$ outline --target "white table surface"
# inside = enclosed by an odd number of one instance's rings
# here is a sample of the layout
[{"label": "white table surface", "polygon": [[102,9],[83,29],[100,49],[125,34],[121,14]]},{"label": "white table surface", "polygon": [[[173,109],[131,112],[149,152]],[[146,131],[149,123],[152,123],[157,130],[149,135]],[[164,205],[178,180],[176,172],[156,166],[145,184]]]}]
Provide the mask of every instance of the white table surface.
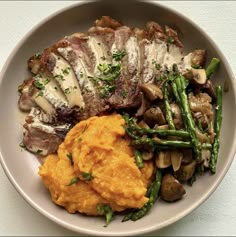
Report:
[{"label": "white table surface", "polygon": [[[208,200],[193,212],[176,223],[164,229],[147,234],[146,236],[152,235],[179,236],[202,236],[206,235],[221,236],[229,236],[236,235],[236,161],[234,161],[228,173],[218,188]],[[234,74],[236,74],[236,2],[230,1],[185,1],[162,1],[161,4],[169,6],[181,12],[186,16],[189,17],[207,32],[215,41],[224,53],[232,67]],[[1,166],[0,167],[0,203],[1,207],[0,214],[0,236],[7,236],[19,235],[30,236],[39,235],[56,236],[74,236],[78,234],[65,229],[59,226],[40,214],[29,205],[16,191],[7,178]],[[36,24],[45,17],[57,10],[74,3],[71,1],[41,1],[36,2],[26,1],[4,1],[0,1],[0,70],[6,59],[18,41]]]}]

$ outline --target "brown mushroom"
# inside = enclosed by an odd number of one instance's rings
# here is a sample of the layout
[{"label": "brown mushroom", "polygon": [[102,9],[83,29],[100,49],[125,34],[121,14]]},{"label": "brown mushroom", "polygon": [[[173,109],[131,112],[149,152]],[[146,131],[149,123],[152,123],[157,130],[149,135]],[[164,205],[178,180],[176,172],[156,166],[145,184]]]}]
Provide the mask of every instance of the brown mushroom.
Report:
[{"label": "brown mushroom", "polygon": [[154,154],[152,151],[144,151],[143,150],[142,155],[143,160],[148,161],[146,160],[151,160],[153,158]]},{"label": "brown mushroom", "polygon": [[201,157],[204,167],[209,168],[209,164],[211,156],[211,152],[208,150],[202,150],[201,153]]},{"label": "brown mushroom", "polygon": [[188,164],[192,162],[193,158],[192,149],[183,149],[182,152],[183,153],[182,164]]},{"label": "brown mushroom", "polygon": [[182,198],[182,197],[186,192],[182,184],[175,178],[170,174],[165,174],[162,180],[160,192],[160,197],[164,200],[169,202],[173,202],[178,200]]},{"label": "brown mushroom", "polygon": [[150,101],[152,101],[158,98],[163,99],[163,94],[160,88],[156,85],[148,83],[143,83],[145,84],[141,84],[140,87],[141,90]]},{"label": "brown mushroom", "polygon": [[182,116],[181,113],[180,109],[178,105],[174,103],[170,104],[170,106],[172,114],[174,125],[175,125],[177,129],[181,129],[183,126]]},{"label": "brown mushroom", "polygon": [[180,169],[179,170],[175,172],[175,176],[180,182],[184,182],[189,180],[193,175],[195,171],[196,166],[196,162],[194,159],[192,162],[186,165],[181,165]]},{"label": "brown mushroom", "polygon": [[136,116],[137,117],[139,117],[143,115],[146,110],[150,107],[150,101],[147,100],[142,92],[140,93],[141,95],[141,104],[137,111]]},{"label": "brown mushroom", "polygon": [[147,123],[143,120],[141,120],[138,124],[139,127],[142,128],[150,128]]},{"label": "brown mushroom", "polygon": [[183,157],[183,153],[180,151],[176,150],[172,150],[171,153],[171,162],[174,172],[178,170],[180,169],[178,168],[180,168]]},{"label": "brown mushroom", "polygon": [[203,88],[203,91],[207,93],[214,99],[216,98],[216,96],[214,88],[212,83],[211,80],[207,80],[205,84],[204,84],[202,88]]},{"label": "brown mushroom", "polygon": [[166,123],[165,118],[160,108],[158,107],[153,107],[149,109],[144,113],[144,119],[146,123],[150,126],[154,126],[156,124],[160,125],[164,125]]},{"label": "brown mushroom", "polygon": [[206,50],[196,49],[198,50],[194,50],[192,54],[191,62],[193,67],[202,67],[204,65],[206,57]]},{"label": "brown mushroom", "polygon": [[171,166],[171,156],[170,151],[161,151],[157,154],[156,161],[156,165],[157,167],[163,169],[161,168],[166,168],[170,166]]},{"label": "brown mushroom", "polygon": [[191,70],[189,70],[184,74],[185,78],[186,78],[192,82],[198,85],[204,85],[206,83],[207,79],[206,73],[205,69],[197,69],[191,68]]}]

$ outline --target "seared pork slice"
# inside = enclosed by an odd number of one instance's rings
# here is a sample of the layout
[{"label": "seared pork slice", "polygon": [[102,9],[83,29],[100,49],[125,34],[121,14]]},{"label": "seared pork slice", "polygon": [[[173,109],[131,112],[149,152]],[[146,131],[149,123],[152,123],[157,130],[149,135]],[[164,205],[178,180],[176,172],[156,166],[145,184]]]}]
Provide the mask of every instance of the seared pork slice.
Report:
[{"label": "seared pork slice", "polygon": [[102,27],[106,27],[114,29],[116,29],[121,26],[122,26],[122,24],[116,20],[112,18],[109,16],[102,16],[101,19],[97,19],[94,24],[96,26]]},{"label": "seared pork slice", "polygon": [[31,112],[26,118],[26,122],[23,127],[24,127],[23,136],[23,143],[29,151],[37,154],[44,155],[50,154],[56,152],[59,145],[63,140],[64,137],[69,130],[71,125],[69,124],[56,124],[54,118],[36,108],[32,108]]},{"label": "seared pork slice", "polygon": [[18,102],[19,108],[23,111],[25,112],[30,111],[33,106],[35,106],[35,103],[32,97],[35,92],[36,89],[33,84],[34,80],[33,78],[29,78],[31,79],[24,80],[24,81],[18,88],[18,92],[19,90],[20,96]]},{"label": "seared pork slice", "polygon": [[[64,95],[68,102],[68,107],[72,108],[75,107],[84,108],[84,103],[80,88],[74,72],[71,67],[69,63],[60,56],[56,54],[55,50],[53,47],[50,49],[46,49],[41,56],[40,59],[36,59],[33,57],[30,59],[28,64],[32,72],[35,74],[53,81],[53,78],[59,85],[54,87],[58,88],[53,90],[61,89]],[[37,68],[37,70],[34,69]]]},{"label": "seared pork slice", "polygon": [[70,64],[74,71],[78,81],[81,90],[85,105],[83,110],[78,113],[77,117],[79,120],[88,118],[88,117],[96,115],[102,112],[108,108],[105,103],[104,99],[99,96],[99,91],[96,84],[93,79],[95,78],[94,74],[98,73],[98,69],[94,67],[98,67],[99,64],[104,61],[103,44],[99,41],[94,39],[95,37],[91,40],[90,37],[84,34],[72,34],[74,35],[65,38],[66,47],[58,47],[57,50],[59,54],[65,58]]}]

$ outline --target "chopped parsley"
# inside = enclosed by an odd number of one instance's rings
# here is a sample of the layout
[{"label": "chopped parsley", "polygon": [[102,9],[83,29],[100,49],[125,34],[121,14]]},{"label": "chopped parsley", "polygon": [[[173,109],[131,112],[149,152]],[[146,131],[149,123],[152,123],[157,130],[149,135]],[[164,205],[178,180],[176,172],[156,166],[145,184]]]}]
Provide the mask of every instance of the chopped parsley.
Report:
[{"label": "chopped parsley", "polygon": [[169,44],[173,44],[175,40],[174,39],[173,37],[169,36],[168,36],[166,40],[167,43]]},{"label": "chopped parsley", "polygon": [[127,91],[126,90],[122,90],[122,93],[121,91],[123,98],[125,98],[127,97]]},{"label": "chopped parsley", "polygon": [[161,69],[161,65],[157,63],[155,63],[155,67],[158,71],[159,70]]},{"label": "chopped parsley", "polygon": [[78,142],[81,142],[82,140],[82,138],[80,136],[78,139]]},{"label": "chopped parsley", "polygon": [[37,94],[36,98],[40,96],[43,96],[43,91],[41,91]]},{"label": "chopped parsley", "polygon": [[88,124],[86,124],[83,129],[81,133],[82,134],[87,130],[88,126]]},{"label": "chopped parsley", "polygon": [[53,77],[58,80],[64,81],[66,79],[62,76],[64,75],[58,74]]},{"label": "chopped parsley", "polygon": [[68,153],[67,156],[73,166],[73,160],[72,153]]},{"label": "chopped parsley", "polygon": [[70,94],[70,88],[66,88],[64,91],[65,94]]},{"label": "chopped parsley", "polygon": [[45,89],[44,85],[37,80],[38,81],[34,81],[34,84],[36,88],[40,90],[44,90]]},{"label": "chopped parsley", "polygon": [[116,61],[121,61],[124,56],[126,55],[125,51],[121,50],[116,51],[114,54],[113,52],[112,58]]},{"label": "chopped parsley", "polygon": [[19,145],[22,149],[26,149],[26,146],[22,143],[19,144]]},{"label": "chopped parsley", "polygon": [[34,56],[34,59],[40,59],[41,58],[41,54],[40,53],[36,53]]},{"label": "chopped parsley", "polygon": [[80,78],[83,78],[84,74],[83,72],[80,72]]},{"label": "chopped parsley", "polygon": [[71,179],[70,183],[65,186],[70,186],[77,183],[79,180],[79,178],[77,177],[75,177]]},{"label": "chopped parsley", "polygon": [[73,89],[76,90],[77,88],[77,86],[74,86]]},{"label": "chopped parsley", "polygon": [[62,73],[65,75],[69,75],[71,68],[69,67],[64,68],[66,69],[62,69]]},{"label": "chopped parsley", "polygon": [[91,172],[85,173],[87,172],[82,172],[82,177],[85,179],[83,180],[90,181],[95,177],[93,177]]},{"label": "chopped parsley", "polygon": [[106,57],[104,56],[101,57],[102,60],[106,60]]},{"label": "chopped parsley", "polygon": [[38,154],[42,153],[43,150],[39,149],[36,151],[36,154]]},{"label": "chopped parsley", "polygon": [[106,85],[101,87],[100,88],[100,93],[99,94],[100,98],[104,98],[105,97],[109,94],[115,91],[116,87],[113,85]]},{"label": "chopped parsley", "polygon": [[58,88],[56,87],[53,88],[56,90],[58,90]]}]

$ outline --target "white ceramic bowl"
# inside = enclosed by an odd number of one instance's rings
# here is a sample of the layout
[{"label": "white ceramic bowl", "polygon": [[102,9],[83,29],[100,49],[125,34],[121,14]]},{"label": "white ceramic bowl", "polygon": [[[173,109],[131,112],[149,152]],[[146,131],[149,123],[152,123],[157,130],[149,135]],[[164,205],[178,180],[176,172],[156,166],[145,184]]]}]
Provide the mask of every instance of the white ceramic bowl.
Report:
[{"label": "white ceramic bowl", "polygon": [[[231,112],[236,106],[236,88],[232,72],[224,56],[211,39],[195,24],[181,14],[155,3],[150,3],[142,1],[130,1],[92,1],[85,3],[81,2],[57,12],[41,22],[20,41],[7,60],[1,73],[0,84],[0,157],[1,163],[9,179],[20,194],[38,211],[55,222],[71,230],[92,235],[111,236],[137,235],[156,230],[175,222],[192,211],[208,198],[220,183],[229,168],[235,154],[236,142],[236,131],[235,127],[236,113]],[[155,20],[162,25],[166,24],[178,28],[181,33],[180,37],[184,44],[187,51],[196,48],[206,48],[209,61],[213,56],[221,58],[221,65],[214,80],[216,84],[223,84],[226,79],[230,88],[229,92],[224,94],[223,103],[223,121],[221,135],[221,144],[217,172],[214,176],[207,174],[199,178],[193,187],[186,187],[187,194],[182,200],[172,204],[158,201],[147,216],[136,222],[129,222],[121,223],[122,217],[117,217],[107,228],[103,228],[104,222],[103,218],[88,217],[77,214],[69,214],[63,209],[53,204],[47,191],[42,183],[38,173],[39,162],[34,156],[26,151],[22,152],[19,145],[22,139],[22,127],[19,122],[17,102],[18,98],[17,87],[29,74],[27,67],[27,61],[29,57],[47,47],[63,37],[77,31],[85,31],[92,25],[94,20],[104,15],[109,15],[121,21],[130,26],[143,26],[147,20]]]}]

